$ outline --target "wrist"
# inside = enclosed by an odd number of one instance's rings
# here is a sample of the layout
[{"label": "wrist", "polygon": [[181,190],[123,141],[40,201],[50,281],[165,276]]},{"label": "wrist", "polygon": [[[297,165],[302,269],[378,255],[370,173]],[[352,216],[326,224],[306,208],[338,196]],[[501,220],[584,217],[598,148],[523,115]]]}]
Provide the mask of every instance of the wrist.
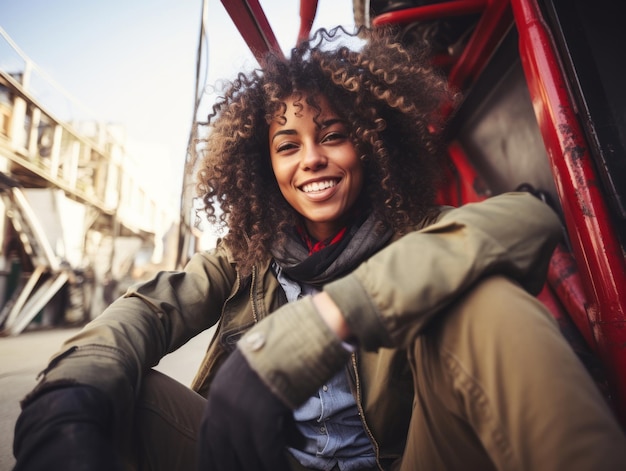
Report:
[{"label": "wrist", "polygon": [[323,384],[345,364],[349,357],[349,352],[345,349],[341,340],[317,313],[317,309],[313,303],[312,296],[307,296],[299,301],[286,304],[251,328],[238,342],[238,347],[243,353],[251,367],[268,386],[276,396],[293,409],[305,402]]},{"label": "wrist", "polygon": [[342,341],[349,341],[352,335],[349,327],[344,317],[339,308],[328,294],[322,291],[322,292],[315,294],[312,298],[313,303],[318,313],[328,326]]}]

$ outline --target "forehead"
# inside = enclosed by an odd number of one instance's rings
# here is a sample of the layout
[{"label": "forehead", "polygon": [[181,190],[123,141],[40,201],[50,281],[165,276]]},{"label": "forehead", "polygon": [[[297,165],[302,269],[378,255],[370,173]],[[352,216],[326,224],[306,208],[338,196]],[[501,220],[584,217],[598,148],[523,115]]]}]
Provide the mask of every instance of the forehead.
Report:
[{"label": "forehead", "polygon": [[283,100],[283,105],[272,119],[271,126],[276,127],[281,127],[297,121],[298,119],[303,118],[317,122],[321,122],[329,117],[337,116],[337,114],[332,108],[327,98],[323,95],[292,95]]}]

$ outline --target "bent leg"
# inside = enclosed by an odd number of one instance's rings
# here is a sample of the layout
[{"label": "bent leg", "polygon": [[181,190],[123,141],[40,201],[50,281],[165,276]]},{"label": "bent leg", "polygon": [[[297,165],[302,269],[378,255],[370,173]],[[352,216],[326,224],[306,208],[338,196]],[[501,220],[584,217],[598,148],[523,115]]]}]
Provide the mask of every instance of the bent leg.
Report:
[{"label": "bent leg", "polygon": [[137,464],[139,470],[196,470],[196,449],[197,435],[206,399],[177,381],[153,369],[144,377],[142,389],[136,405],[135,414],[135,441],[137,452]]},{"label": "bent leg", "polygon": [[402,470],[549,470],[626,470],[626,437],[587,371],[561,334],[555,321],[539,301],[503,277],[492,277],[478,284],[442,314],[416,342],[410,358],[414,376],[416,397]]}]

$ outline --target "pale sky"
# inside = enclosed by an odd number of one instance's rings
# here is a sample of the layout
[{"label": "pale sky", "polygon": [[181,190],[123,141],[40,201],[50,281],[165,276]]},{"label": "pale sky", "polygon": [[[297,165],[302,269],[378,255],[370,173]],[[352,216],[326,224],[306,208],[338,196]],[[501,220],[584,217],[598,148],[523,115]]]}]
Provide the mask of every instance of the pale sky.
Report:
[{"label": "pale sky", "polygon": [[[0,25],[23,52],[58,85],[74,97],[100,121],[121,124],[126,130],[128,145],[152,184],[159,188],[168,188],[175,200],[179,193],[181,176],[192,119],[196,66],[202,8],[202,0],[0,0]],[[242,67],[247,69],[256,63],[219,0],[208,0],[208,65],[206,81],[209,85],[223,78],[232,78]],[[286,51],[295,44],[299,23],[299,0],[259,0],[282,48]],[[315,27],[331,27],[341,24],[353,28],[352,0],[319,0]],[[0,65],[6,69],[6,61],[0,48]]]}]

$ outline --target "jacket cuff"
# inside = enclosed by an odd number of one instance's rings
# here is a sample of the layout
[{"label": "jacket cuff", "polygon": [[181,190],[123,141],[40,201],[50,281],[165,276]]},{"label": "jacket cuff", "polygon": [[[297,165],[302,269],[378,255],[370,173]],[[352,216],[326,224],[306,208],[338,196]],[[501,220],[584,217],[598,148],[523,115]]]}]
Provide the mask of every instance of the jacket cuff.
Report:
[{"label": "jacket cuff", "polygon": [[299,301],[287,304],[257,324],[240,339],[238,346],[251,367],[278,398],[291,408],[295,409],[307,400],[330,378],[346,364],[350,354],[343,346],[341,340],[328,326],[318,313],[310,296]]},{"label": "jacket cuff", "polygon": [[349,275],[325,286],[324,291],[328,293],[343,315],[352,335],[356,337],[358,345],[368,351],[374,351],[381,347],[391,347],[393,343],[387,331],[387,327],[383,324],[381,316],[378,310],[371,300],[370,296],[355,276]]},{"label": "jacket cuff", "polygon": [[131,425],[135,396],[138,389],[136,385],[131,384],[128,377],[124,373],[125,369],[120,367],[120,358],[115,355],[110,347],[99,345],[87,345],[83,346],[71,346],[53,357],[46,369],[40,373],[38,385],[20,402],[23,409],[41,396],[52,390],[59,388],[89,386],[101,392],[101,397],[106,398],[111,406],[112,414],[111,418],[114,429],[114,435],[119,443],[123,443],[132,429]]}]

